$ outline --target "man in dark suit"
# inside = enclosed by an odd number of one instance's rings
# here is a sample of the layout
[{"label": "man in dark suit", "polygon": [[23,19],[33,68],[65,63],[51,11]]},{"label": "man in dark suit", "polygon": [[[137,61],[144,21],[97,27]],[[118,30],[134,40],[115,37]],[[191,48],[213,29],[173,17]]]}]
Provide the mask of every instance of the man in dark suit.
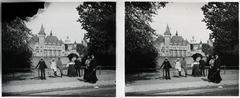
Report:
[{"label": "man in dark suit", "polygon": [[44,80],[42,79],[46,80],[45,75],[45,68],[47,68],[46,64],[43,60],[43,58],[41,58],[41,59],[38,63],[36,67],[37,69],[38,65],[40,70],[41,70],[41,80]]},{"label": "man in dark suit", "polygon": [[205,66],[205,62],[202,57],[200,61],[199,60],[200,66],[200,75],[205,77],[205,71],[204,70]]},{"label": "man in dark suit", "polygon": [[89,75],[91,84],[92,83],[96,83],[97,80],[98,82],[97,76],[96,78],[96,73],[97,63],[96,59],[93,54],[92,56],[91,54],[92,59],[91,57],[90,66],[90,74]]},{"label": "man in dark suit", "polygon": [[170,64],[170,63],[167,58],[165,60],[160,67],[160,69],[163,65],[165,67],[163,67],[165,70],[166,73],[165,76],[166,74],[165,78],[166,80],[170,79],[170,75],[169,68],[173,68],[172,67]]},{"label": "man in dark suit", "polygon": [[213,72],[214,83],[219,83],[223,80],[222,79],[220,75],[221,61],[218,55],[215,55],[215,59],[216,58],[214,62],[214,74]]},{"label": "man in dark suit", "polygon": [[75,67],[77,75],[77,76],[81,77],[80,71],[81,63],[81,58],[80,57],[76,60],[75,61]]}]

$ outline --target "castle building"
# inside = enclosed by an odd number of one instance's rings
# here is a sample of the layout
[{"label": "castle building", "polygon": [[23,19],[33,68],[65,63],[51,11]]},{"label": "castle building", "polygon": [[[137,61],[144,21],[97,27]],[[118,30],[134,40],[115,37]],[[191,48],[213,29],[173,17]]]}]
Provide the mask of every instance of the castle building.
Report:
[{"label": "castle building", "polygon": [[166,30],[167,31],[165,31],[163,36],[161,35],[159,35],[157,39],[153,42],[153,44],[158,51],[160,57],[183,57],[190,56],[191,53],[190,49],[190,45],[188,41],[183,39],[183,37],[178,35],[178,33],[176,30],[176,34],[173,36],[171,36],[170,30],[168,25],[167,24]]},{"label": "castle building", "polygon": [[66,48],[65,51],[65,55],[67,55],[71,53],[74,53],[78,55],[80,54],[77,52],[77,44],[79,44],[75,41],[74,43],[70,40],[68,36],[67,35],[67,39],[65,41]]},{"label": "castle building", "polygon": [[43,26],[42,24],[39,32],[39,33],[31,38],[30,41],[29,46],[30,44],[30,46],[33,51],[33,56],[38,57],[54,57],[65,56],[65,47],[63,41],[58,39],[55,35],[54,37],[51,30],[50,35],[46,36]]}]

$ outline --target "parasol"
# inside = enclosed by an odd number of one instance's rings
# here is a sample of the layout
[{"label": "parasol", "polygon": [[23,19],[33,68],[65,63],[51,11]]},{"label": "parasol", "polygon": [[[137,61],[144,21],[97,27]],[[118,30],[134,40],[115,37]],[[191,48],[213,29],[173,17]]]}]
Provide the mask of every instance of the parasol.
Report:
[{"label": "parasol", "polygon": [[200,53],[196,53],[192,55],[192,57],[194,60],[195,62],[196,60],[196,58],[199,57],[203,58],[203,57]]},{"label": "parasol", "polygon": [[70,60],[74,57],[78,58],[78,55],[74,53],[71,53],[67,56],[69,59]]}]

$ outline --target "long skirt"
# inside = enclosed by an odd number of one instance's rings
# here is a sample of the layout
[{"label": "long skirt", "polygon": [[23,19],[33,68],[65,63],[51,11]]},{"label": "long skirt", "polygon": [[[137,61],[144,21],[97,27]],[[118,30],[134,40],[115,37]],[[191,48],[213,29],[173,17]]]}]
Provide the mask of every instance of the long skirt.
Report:
[{"label": "long skirt", "polygon": [[89,72],[88,77],[90,77],[90,82],[94,82],[98,81],[97,77],[96,76],[96,69],[95,71],[92,69],[90,69]]},{"label": "long skirt", "polygon": [[208,73],[208,77],[207,77],[209,81],[214,81],[213,78],[212,73],[213,75],[213,69],[211,68],[209,68]]},{"label": "long skirt", "polygon": [[194,65],[192,71],[192,76],[197,77],[201,76],[200,75],[199,65]]},{"label": "long skirt", "polygon": [[90,69],[85,68],[87,69],[84,69],[84,74],[83,79],[87,82],[91,81],[90,80],[90,78],[88,76],[89,72],[88,74],[89,70]]},{"label": "long skirt", "polygon": [[66,74],[70,77],[75,77],[76,76],[76,72],[74,66],[75,65],[69,65],[68,70],[68,74]]},{"label": "long skirt", "polygon": [[214,81],[213,82],[219,83],[223,80],[222,79],[220,75],[220,70],[214,69],[213,76],[212,74],[213,78]]}]

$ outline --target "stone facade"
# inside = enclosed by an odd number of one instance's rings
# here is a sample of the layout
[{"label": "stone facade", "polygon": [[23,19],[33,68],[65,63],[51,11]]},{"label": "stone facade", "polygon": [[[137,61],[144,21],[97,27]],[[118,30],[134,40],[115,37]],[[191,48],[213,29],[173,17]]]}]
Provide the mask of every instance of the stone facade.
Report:
[{"label": "stone facade", "polygon": [[178,35],[178,32],[173,36],[172,37],[168,26],[168,24],[165,33],[164,31],[164,36],[159,35],[157,39],[153,42],[154,45],[158,51],[160,57],[183,57],[190,56],[191,53],[190,49],[190,45],[188,41],[183,39],[183,37]]}]

